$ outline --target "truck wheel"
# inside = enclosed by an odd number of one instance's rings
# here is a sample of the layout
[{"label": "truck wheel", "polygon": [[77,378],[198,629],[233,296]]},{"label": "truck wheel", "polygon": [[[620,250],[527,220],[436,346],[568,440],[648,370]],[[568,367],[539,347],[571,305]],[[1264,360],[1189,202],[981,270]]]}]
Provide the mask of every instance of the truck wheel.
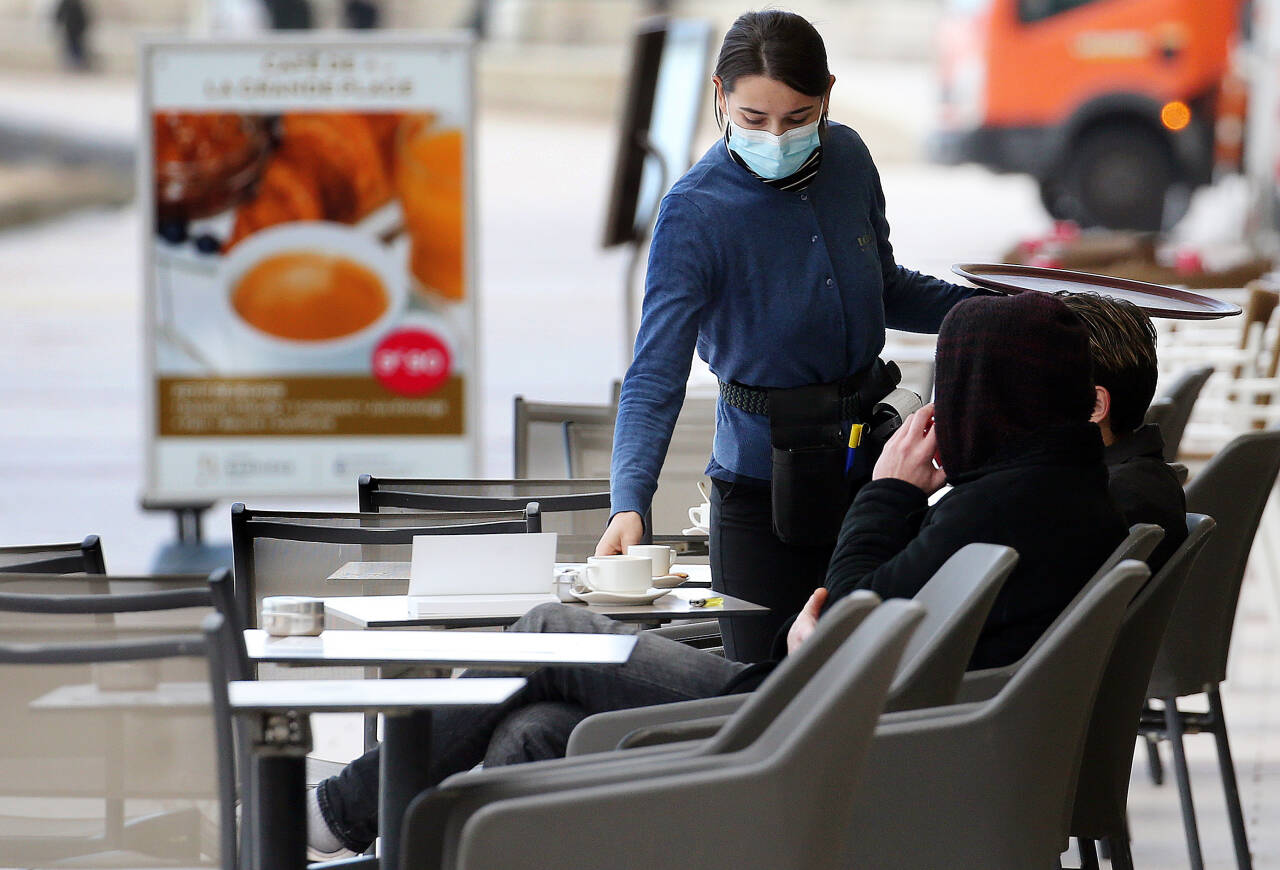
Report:
[{"label": "truck wheel", "polygon": [[1056,178],[1042,178],[1037,180],[1040,200],[1047,213],[1055,220],[1071,219],[1075,216],[1072,204],[1067,198],[1068,195],[1060,180]]},{"label": "truck wheel", "polygon": [[1064,185],[1079,214],[1074,216],[1082,225],[1158,232],[1162,227],[1166,194],[1176,178],[1174,167],[1166,145],[1156,135],[1141,127],[1127,125],[1095,129],[1086,133],[1079,141],[1070,157]]}]

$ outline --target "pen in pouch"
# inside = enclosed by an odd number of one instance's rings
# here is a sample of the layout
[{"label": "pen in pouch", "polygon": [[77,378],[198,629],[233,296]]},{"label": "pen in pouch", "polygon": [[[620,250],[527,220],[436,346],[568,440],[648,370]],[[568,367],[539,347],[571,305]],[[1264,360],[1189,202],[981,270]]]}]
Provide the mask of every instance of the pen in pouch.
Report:
[{"label": "pen in pouch", "polygon": [[857,450],[861,443],[864,427],[862,423],[855,423],[851,426],[846,456],[845,473],[847,477],[850,474],[854,466],[857,454]]}]

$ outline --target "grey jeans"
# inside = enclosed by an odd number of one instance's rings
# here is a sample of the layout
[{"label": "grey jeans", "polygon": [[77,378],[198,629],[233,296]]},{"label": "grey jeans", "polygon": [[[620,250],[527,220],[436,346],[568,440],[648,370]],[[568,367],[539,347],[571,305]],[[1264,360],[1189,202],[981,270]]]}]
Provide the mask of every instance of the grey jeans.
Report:
[{"label": "grey jeans", "polygon": [[[436,711],[433,717],[430,769],[433,784],[479,763],[496,766],[563,756],[571,729],[586,716],[599,712],[715,696],[747,666],[664,638],[575,606],[548,604],[535,608],[511,626],[512,631],[583,633],[639,634],[638,642],[628,662],[622,666],[594,665],[542,668],[529,675],[527,686],[502,705],[478,708],[447,708]],[[346,847],[361,853],[377,836],[378,777],[379,751],[375,748],[349,764],[341,773],[320,783],[317,793],[319,807],[330,828]],[[497,676],[496,672],[468,671],[462,677]]]}]

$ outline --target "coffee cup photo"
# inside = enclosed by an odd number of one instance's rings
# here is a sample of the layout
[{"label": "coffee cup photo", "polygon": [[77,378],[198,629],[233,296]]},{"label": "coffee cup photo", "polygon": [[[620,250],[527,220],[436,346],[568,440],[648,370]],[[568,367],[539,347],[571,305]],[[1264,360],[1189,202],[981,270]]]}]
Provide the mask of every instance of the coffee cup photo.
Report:
[{"label": "coffee cup photo", "polygon": [[356,351],[365,360],[378,339],[399,317],[407,299],[407,279],[388,251],[371,237],[343,224],[319,221],[295,221],[256,232],[232,249],[222,266],[224,313],[236,346],[266,362],[301,361],[320,362],[342,352]]},{"label": "coffee cup photo", "polygon": [[661,577],[670,574],[677,558],[677,553],[673,548],[663,545],[632,545],[627,548],[627,554],[649,558],[652,562],[651,573],[652,577]]}]

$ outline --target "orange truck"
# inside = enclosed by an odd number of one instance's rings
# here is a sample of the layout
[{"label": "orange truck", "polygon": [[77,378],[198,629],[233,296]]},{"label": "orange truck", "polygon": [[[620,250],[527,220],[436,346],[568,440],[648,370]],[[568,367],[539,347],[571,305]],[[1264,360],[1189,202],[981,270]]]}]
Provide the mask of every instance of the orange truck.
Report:
[{"label": "orange truck", "polygon": [[1216,167],[1239,162],[1243,130],[1243,84],[1232,68],[1232,54],[1249,18],[1248,0],[948,0],[939,40],[941,96],[939,127],[929,141],[930,157],[942,163],[976,162],[1001,172],[1026,172],[1037,178],[1044,207],[1056,218],[1073,219],[1086,226],[1157,230],[1172,225],[1185,211],[1193,188],[1210,182]]}]

